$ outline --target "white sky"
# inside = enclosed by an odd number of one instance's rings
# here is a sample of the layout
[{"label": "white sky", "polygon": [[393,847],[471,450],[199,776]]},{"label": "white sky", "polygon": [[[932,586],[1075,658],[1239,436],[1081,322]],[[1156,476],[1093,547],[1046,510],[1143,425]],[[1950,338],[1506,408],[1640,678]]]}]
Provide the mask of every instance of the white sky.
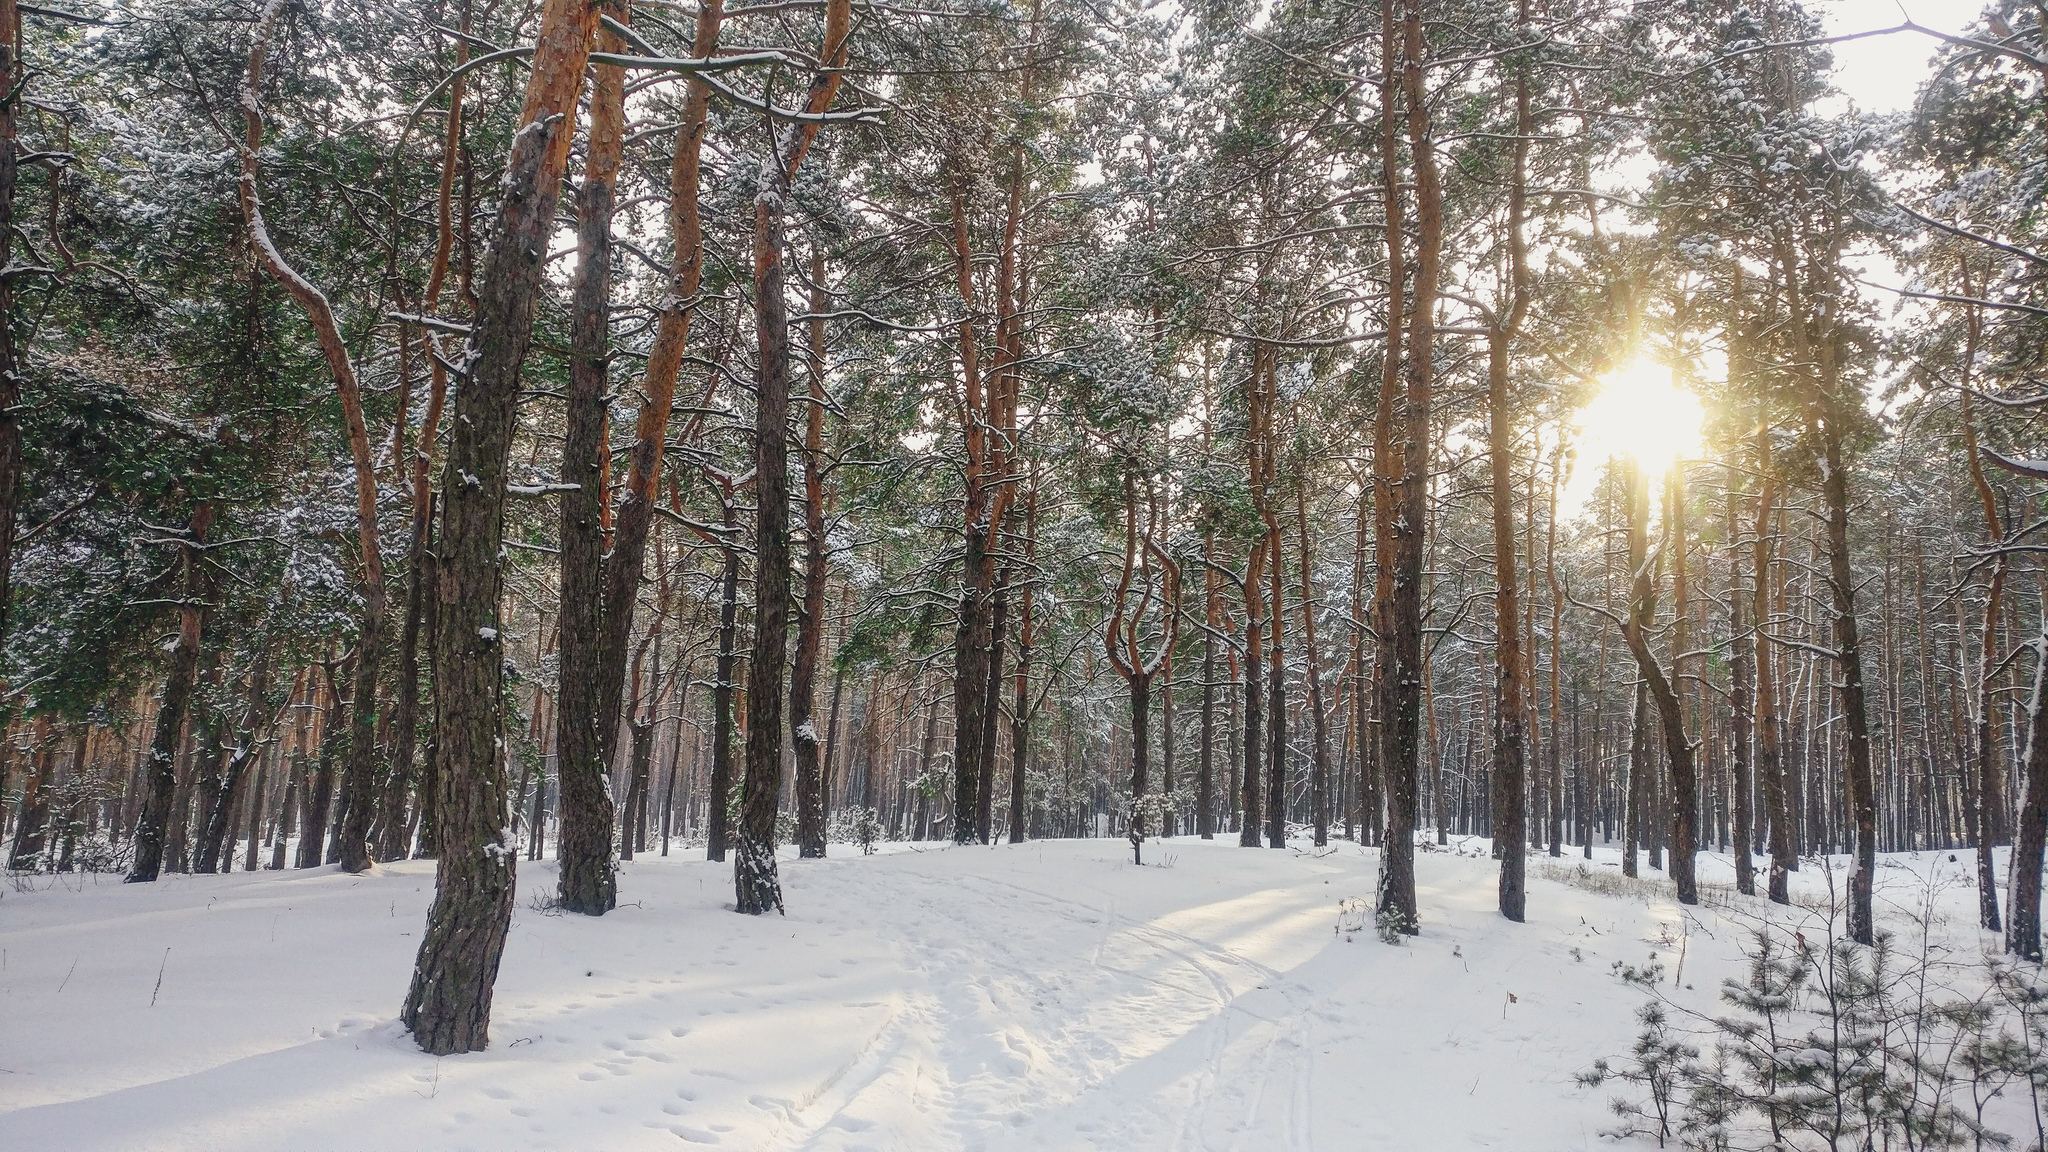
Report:
[{"label": "white sky", "polygon": [[[1928,61],[1939,44],[1933,38],[1917,33],[1898,33],[1831,46],[1837,64],[1836,87],[1860,109],[1872,112],[1900,111],[1910,107],[1916,87],[1929,73]],[[1838,35],[1896,26],[1909,16],[1918,25],[1949,33],[1958,33],[1982,10],[1977,0],[1823,0],[1816,6],[1824,14],[1830,34]]]}]

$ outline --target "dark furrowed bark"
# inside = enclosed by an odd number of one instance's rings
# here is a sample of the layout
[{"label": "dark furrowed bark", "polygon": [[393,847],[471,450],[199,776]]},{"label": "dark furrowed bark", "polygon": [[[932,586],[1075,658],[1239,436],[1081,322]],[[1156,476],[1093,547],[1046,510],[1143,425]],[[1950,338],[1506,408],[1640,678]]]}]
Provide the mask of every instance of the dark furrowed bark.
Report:
[{"label": "dark furrowed bark", "polygon": [[149,882],[158,879],[163,863],[166,835],[176,788],[176,759],[180,737],[188,715],[197,679],[206,602],[206,583],[199,559],[213,515],[212,503],[202,501],[196,506],[188,526],[189,543],[180,546],[180,562],[183,567],[183,599],[178,636],[167,666],[164,693],[156,718],[145,775],[141,806],[132,839],[134,853],[127,882]]},{"label": "dark furrowed bark", "polygon": [[[1417,247],[1406,340],[1402,442],[1398,452],[1401,470],[1394,507],[1391,591],[1379,614],[1385,637],[1381,764],[1387,787],[1389,826],[1383,851],[1375,912],[1383,934],[1419,934],[1413,860],[1424,673],[1422,640],[1423,578],[1428,510],[1430,415],[1433,379],[1434,317],[1442,226],[1442,202],[1432,145],[1421,61],[1425,48],[1420,8],[1412,1],[1404,11],[1401,32],[1401,81],[1415,184]],[[1393,39],[1390,27],[1382,26],[1390,50]]]},{"label": "dark furrowed bark", "polygon": [[786,187],[778,177],[781,166],[772,160],[755,201],[753,282],[757,337],[755,479],[757,503],[755,542],[755,641],[749,664],[746,737],[740,823],[735,840],[736,910],[752,915],[783,908],[775,855],[775,822],[779,801],[790,586],[790,543],[787,456],[789,370],[788,325],[784,294],[782,212]]},{"label": "dark furrowed bark", "polygon": [[801,858],[823,858],[826,854],[826,782],[821,750],[822,739],[815,722],[815,685],[824,632],[828,567],[825,533],[824,454],[823,431],[826,400],[825,381],[825,323],[822,316],[829,304],[824,290],[825,266],[822,251],[813,251],[810,273],[812,319],[807,322],[806,362],[809,393],[803,444],[805,549],[803,598],[799,615],[797,651],[790,678],[790,721],[794,743],[798,843]]},{"label": "dark furrowed bark", "polygon": [[260,653],[250,677],[247,701],[208,819],[202,828],[194,860],[194,872],[203,874],[233,870],[230,822],[236,793],[250,766],[260,755],[259,737],[264,724],[270,667],[269,652]]},{"label": "dark furrowed bark", "polygon": [[994,837],[993,818],[997,740],[1008,603],[1008,572],[1005,568],[996,580],[990,617],[990,643],[985,665],[986,679],[981,711],[982,731],[978,744],[980,750],[979,775],[976,792],[975,829],[977,843],[991,843]]},{"label": "dark furrowed bark", "polygon": [[[729,816],[732,791],[732,752],[733,700],[738,652],[738,592],[740,569],[740,551],[729,543],[722,549],[719,645],[714,668],[712,750],[706,841],[707,860],[724,861],[731,837]],[[723,539],[729,542],[738,528],[738,512],[731,492],[723,494],[723,524],[727,531]]]},{"label": "dark furrowed bark", "polygon": [[[605,443],[610,395],[608,302],[611,283],[611,219],[623,143],[623,69],[602,64],[594,67],[585,175],[577,194],[578,262],[571,291],[572,355],[560,478],[568,486],[559,502],[559,617],[561,624],[557,740],[559,899],[564,910],[602,916],[617,904],[613,830],[615,806],[605,779],[615,758],[621,701],[603,699],[607,605],[604,600],[604,497],[611,456]],[[602,28],[595,38],[600,51],[624,51],[623,38]],[[601,4],[603,14],[619,20],[627,15],[623,3]]]},{"label": "dark furrowed bark", "polygon": [[506,840],[507,779],[500,750],[503,655],[498,609],[507,463],[523,360],[528,348],[552,224],[574,129],[574,116],[598,10],[575,0],[549,0],[543,9],[526,94],[504,179],[498,227],[477,279],[475,317],[444,470],[434,646],[438,711],[434,751],[439,792],[437,889],[401,1018],[423,1049],[437,1055],[478,1050],[488,1045],[491,996],[512,908],[517,849]]}]

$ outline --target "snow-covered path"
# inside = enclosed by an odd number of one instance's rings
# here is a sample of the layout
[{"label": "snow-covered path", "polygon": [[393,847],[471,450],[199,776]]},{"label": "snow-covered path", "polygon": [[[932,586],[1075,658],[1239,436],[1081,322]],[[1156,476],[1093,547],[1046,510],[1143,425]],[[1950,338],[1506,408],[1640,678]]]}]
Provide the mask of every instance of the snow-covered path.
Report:
[{"label": "snow-covered path", "polygon": [[410,862],[357,878],[323,871],[170,878],[150,887],[77,877],[0,898],[0,1147],[143,1150],[509,1148],[976,1149],[1572,1149],[1604,1146],[1605,1098],[1572,1080],[1595,1057],[1627,1050],[1637,1000],[1608,970],[1686,935],[1703,998],[1735,958],[1733,937],[1683,923],[1676,908],[1532,878],[1528,925],[1508,926],[1493,913],[1493,862],[1439,851],[1418,857],[1425,934],[1398,949],[1338,932],[1340,899],[1371,896],[1375,854],[1346,844],[1323,856],[1183,839],[1147,846],[1148,867],[1132,867],[1122,841],[1063,841],[784,863],[787,918],[732,915],[728,868],[678,856],[626,864],[619,889],[628,905],[601,919],[543,915],[529,900],[555,882],[551,865],[521,865],[521,900],[500,976],[489,1051],[439,1060],[421,1054],[394,1024],[432,884],[431,864]]}]

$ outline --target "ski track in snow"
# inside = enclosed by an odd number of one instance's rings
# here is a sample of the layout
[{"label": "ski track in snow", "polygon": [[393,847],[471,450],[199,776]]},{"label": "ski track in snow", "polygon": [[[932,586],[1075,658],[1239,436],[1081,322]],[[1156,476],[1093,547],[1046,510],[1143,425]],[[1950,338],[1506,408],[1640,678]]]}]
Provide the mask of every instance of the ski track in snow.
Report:
[{"label": "ski track in snow", "polygon": [[[892,845],[878,856],[783,863],[788,918],[732,915],[729,867],[679,855],[623,865],[620,909],[600,919],[541,914],[532,898],[555,883],[552,864],[522,864],[520,900],[497,986],[490,1049],[440,1060],[419,1053],[395,1022],[432,886],[432,862],[407,862],[351,877],[330,868],[118,884],[118,877],[41,877],[0,903],[0,1147],[231,1152],[242,1149],[761,1149],[776,1152],[882,1152],[894,1149],[1153,1149],[1189,1152],[1419,1148],[1573,1149],[1606,1147],[1606,1096],[1572,1080],[1596,1057],[1627,1051],[1638,996],[1609,971],[1686,937],[1685,981],[1703,1005],[1740,960],[1724,913],[1590,893],[1531,873],[1528,925],[1507,925],[1492,912],[1494,867],[1481,840],[1417,856],[1424,934],[1399,948],[1338,932],[1337,901],[1371,895],[1377,854],[1345,843],[1322,855],[1181,838],[1147,847],[1155,865],[1131,866],[1121,840],[1054,841],[980,848]],[[1934,881],[1967,929],[1970,861],[1925,853],[1879,875],[1903,899]],[[1703,880],[1732,872],[1725,857],[1702,857]]]}]

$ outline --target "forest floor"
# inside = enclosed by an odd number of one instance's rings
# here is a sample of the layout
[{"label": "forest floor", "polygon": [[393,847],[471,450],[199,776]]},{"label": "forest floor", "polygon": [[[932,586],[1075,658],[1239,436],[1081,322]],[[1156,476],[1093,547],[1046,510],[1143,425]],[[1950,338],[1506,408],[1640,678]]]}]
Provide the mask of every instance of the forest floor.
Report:
[{"label": "forest floor", "polygon": [[[353,877],[331,869],[174,877],[143,886],[95,876],[17,878],[0,899],[0,1147],[80,1150],[737,1148],[742,1149],[1570,1149],[1611,1147],[1608,1093],[1575,1083],[1595,1058],[1627,1053],[1643,993],[1618,981],[1610,966],[1661,955],[1673,994],[1710,1009],[1719,979],[1740,973],[1742,927],[1762,906],[1721,891],[1683,914],[1656,883],[1620,884],[1614,854],[1531,860],[1527,924],[1501,921],[1485,841],[1459,839],[1417,857],[1423,934],[1395,948],[1377,942],[1367,921],[1377,853],[1341,842],[1327,852],[1251,850],[1189,837],[1148,844],[1139,868],[1122,840],[1074,840],[969,848],[890,844],[879,854],[783,864],[788,916],[734,916],[729,867],[679,855],[623,865],[620,909],[598,920],[543,912],[553,865],[521,863],[519,904],[497,985],[489,1050],[443,1060],[421,1054],[395,1023],[433,883],[432,862],[407,862]],[[1878,877],[1882,921],[1904,933],[1930,898],[1952,943],[1975,950],[1968,854],[1887,857]],[[1826,872],[1808,864],[1795,890],[1825,896]],[[1729,858],[1706,856],[1703,880],[1729,882]]]}]

